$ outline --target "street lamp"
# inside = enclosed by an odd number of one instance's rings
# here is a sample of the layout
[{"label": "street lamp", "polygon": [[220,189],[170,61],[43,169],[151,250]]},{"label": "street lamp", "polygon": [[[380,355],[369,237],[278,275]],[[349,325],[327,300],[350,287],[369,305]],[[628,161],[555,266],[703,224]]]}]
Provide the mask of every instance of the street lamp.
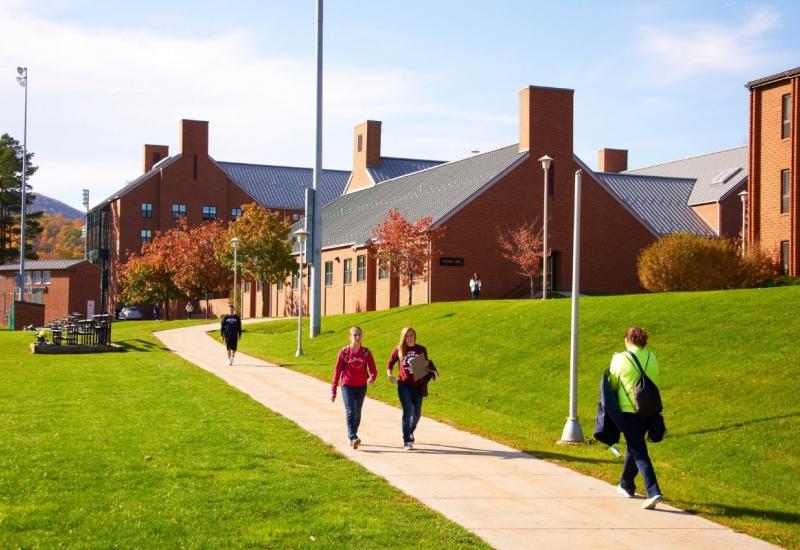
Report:
[{"label": "street lamp", "polygon": [[19,287],[19,300],[24,302],[25,270],[25,224],[26,202],[27,143],[27,91],[28,71],[27,67],[17,67],[17,82],[25,89],[24,96],[24,121],[23,144],[22,169],[21,202],[20,233],[20,264]]},{"label": "street lamp", "polygon": [[550,156],[545,155],[538,160],[540,161],[544,172],[544,180],[543,193],[544,197],[543,216],[543,262],[542,275],[543,279],[542,298],[543,300],[547,298],[547,266],[548,258],[547,254],[548,248],[548,197],[549,193],[548,178],[550,166],[553,160]]},{"label": "street lamp", "polygon": [[310,232],[302,228],[294,232],[294,234],[300,246],[300,262],[298,284],[298,328],[296,358],[303,355],[302,344],[302,320],[303,314],[302,307],[303,277],[304,251],[305,240],[310,236]]},{"label": "street lamp", "polygon": [[741,252],[744,257],[746,252],[747,218],[746,214],[747,210],[746,201],[747,203],[748,191],[744,190],[738,194],[741,200],[742,204],[742,225]]},{"label": "street lamp", "polygon": [[241,241],[238,237],[234,237],[230,240],[233,250],[233,301],[234,309],[235,313],[238,313],[237,300],[237,250],[239,245]]}]

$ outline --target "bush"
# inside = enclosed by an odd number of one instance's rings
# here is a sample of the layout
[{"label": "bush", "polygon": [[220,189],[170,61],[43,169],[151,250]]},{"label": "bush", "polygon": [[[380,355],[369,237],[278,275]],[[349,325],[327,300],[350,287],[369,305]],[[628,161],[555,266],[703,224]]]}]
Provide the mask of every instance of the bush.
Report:
[{"label": "bush", "polygon": [[800,277],[793,277],[786,275],[779,275],[781,276],[770,277],[762,281],[759,285],[761,287],[769,287],[792,286],[800,286]]},{"label": "bush", "polygon": [[637,268],[639,279],[643,287],[650,291],[683,291],[714,290],[755,287],[775,273],[775,266],[767,256],[757,251],[742,256],[738,247],[733,241],[723,238],[707,238],[685,233],[667,235],[643,250],[638,259]]}]

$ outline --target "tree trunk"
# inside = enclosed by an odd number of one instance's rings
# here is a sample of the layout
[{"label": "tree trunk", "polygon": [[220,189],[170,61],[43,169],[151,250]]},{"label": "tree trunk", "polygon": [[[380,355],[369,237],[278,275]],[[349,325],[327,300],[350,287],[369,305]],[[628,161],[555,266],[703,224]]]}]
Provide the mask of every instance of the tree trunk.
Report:
[{"label": "tree trunk", "polygon": [[531,276],[530,278],[530,282],[531,298],[533,299],[535,295],[535,288],[534,290],[535,285],[534,281],[534,277]]},{"label": "tree trunk", "polygon": [[409,283],[408,306],[412,305],[412,300],[413,280],[413,275],[409,277]]},{"label": "tree trunk", "polygon": [[205,297],[206,307],[205,318],[208,319],[209,317],[209,302],[208,293],[207,291],[204,293]]}]

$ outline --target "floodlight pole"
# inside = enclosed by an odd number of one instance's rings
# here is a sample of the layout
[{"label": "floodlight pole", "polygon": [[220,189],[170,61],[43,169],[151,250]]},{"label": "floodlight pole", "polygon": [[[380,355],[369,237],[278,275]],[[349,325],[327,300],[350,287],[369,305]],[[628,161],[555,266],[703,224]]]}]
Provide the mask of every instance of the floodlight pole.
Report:
[{"label": "floodlight pole", "polygon": [[313,338],[319,335],[321,330],[321,293],[322,271],[321,251],[322,237],[322,207],[321,202],[322,192],[321,188],[322,180],[322,104],[323,82],[323,0],[317,0],[317,22],[316,75],[316,116],[315,159],[313,175],[313,186],[314,190],[312,222],[310,227],[312,248],[311,252],[310,271],[310,337]]},{"label": "floodlight pole", "polygon": [[577,170],[575,174],[574,220],[573,241],[573,251],[571,313],[571,340],[570,363],[570,384],[569,415],[562,433],[561,442],[571,443],[583,442],[584,440],[577,412],[577,382],[578,360],[578,320],[580,260],[579,256],[580,248],[580,215],[581,193],[581,178],[582,170]]},{"label": "floodlight pole", "polygon": [[28,79],[28,67],[17,67],[17,81],[24,89],[24,120],[23,143],[22,170],[21,201],[20,228],[20,242],[19,287],[19,301],[24,301],[25,277],[25,267],[26,233],[25,229],[26,219],[26,197],[27,175],[27,125]]}]

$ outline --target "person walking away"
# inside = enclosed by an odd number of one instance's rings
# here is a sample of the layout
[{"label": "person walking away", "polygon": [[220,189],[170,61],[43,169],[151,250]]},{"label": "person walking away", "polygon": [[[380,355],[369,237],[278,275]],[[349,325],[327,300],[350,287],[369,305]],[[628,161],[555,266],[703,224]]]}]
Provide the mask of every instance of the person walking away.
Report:
[{"label": "person walking away", "polygon": [[187,316],[187,320],[191,318],[191,315],[194,309],[194,308],[191,301],[187,303],[185,309]]},{"label": "person walking away", "polygon": [[225,340],[229,366],[233,365],[238,345],[238,341],[242,334],[242,326],[240,317],[236,314],[234,305],[229,305],[229,314],[224,316],[221,321],[221,337]]},{"label": "person walking away", "polygon": [[358,435],[363,404],[366,396],[368,384],[373,384],[377,376],[377,370],[375,362],[370,350],[362,345],[363,330],[358,326],[354,326],[349,329],[350,343],[339,351],[334,371],[331,389],[331,402],[335,401],[338,387],[341,382],[342,388],[342,399],[345,408],[348,437],[350,446],[357,450],[362,441]]},{"label": "person walking away", "polygon": [[481,290],[481,281],[478,273],[474,273],[472,277],[469,282],[469,287],[472,295],[472,299],[475,300],[479,299],[480,294]]},{"label": "person walking away", "polygon": [[633,399],[636,385],[641,376],[636,360],[641,364],[641,369],[653,383],[657,384],[660,370],[659,363],[654,353],[646,349],[648,334],[643,328],[632,327],[627,330],[625,340],[626,352],[614,354],[611,362],[609,380],[612,390],[616,392],[622,419],[621,429],[627,444],[623,469],[616,492],[628,498],[635,496],[635,478],[637,473],[641,473],[647,494],[647,498],[642,507],[649,510],[654,509],[663,498],[649,454],[645,438],[651,418],[646,418],[637,413]]},{"label": "person walking away", "polygon": [[[411,327],[405,327],[401,330],[400,341],[393,351],[387,363],[387,373],[390,382],[397,385],[399,399],[403,410],[401,423],[404,447],[405,450],[412,450],[415,441],[414,433],[421,416],[423,398],[428,395],[427,387],[430,380],[438,379],[438,372],[430,359],[426,348],[416,342],[416,331]],[[416,380],[413,373],[412,361],[419,356],[423,357],[429,373]],[[398,377],[396,378],[392,373],[394,364],[398,364]]]},{"label": "person walking away", "polygon": [[155,304],[153,310],[154,318],[156,321],[160,320],[160,316],[161,308],[160,304]]}]

